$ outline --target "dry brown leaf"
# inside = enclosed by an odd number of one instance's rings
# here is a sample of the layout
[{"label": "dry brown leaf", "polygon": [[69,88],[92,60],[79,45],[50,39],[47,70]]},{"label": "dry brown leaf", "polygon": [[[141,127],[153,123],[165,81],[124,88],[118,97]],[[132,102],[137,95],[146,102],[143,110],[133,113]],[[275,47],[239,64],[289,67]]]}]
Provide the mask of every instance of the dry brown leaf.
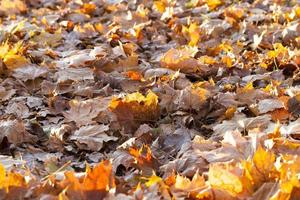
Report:
[{"label": "dry brown leaf", "polygon": [[68,69],[63,69],[58,71],[55,75],[56,79],[58,83],[70,80],[75,81],[90,80],[94,80],[93,72],[91,69],[87,68],[66,68]]},{"label": "dry brown leaf", "polygon": [[97,151],[101,150],[103,146],[103,143],[110,141],[115,141],[119,138],[116,137],[107,135],[105,132],[109,130],[109,126],[107,125],[89,125],[87,126],[83,126],[79,128],[81,129],[76,130],[70,138],[70,139],[74,141],[80,149],[88,150]]},{"label": "dry brown leaf", "polygon": [[72,121],[76,122],[77,126],[80,127],[80,126],[95,123],[93,119],[97,117],[100,112],[105,111],[108,109],[108,105],[110,100],[110,98],[95,98],[87,100],[83,101],[77,100],[72,100],[69,102],[70,108],[71,109],[63,113],[63,114],[67,121]]},{"label": "dry brown leaf", "polygon": [[22,121],[18,120],[1,120],[0,123],[0,141],[3,142],[4,138],[8,138],[7,139],[8,142],[16,145],[21,144],[29,140],[28,136],[28,134],[25,129],[25,127]]},{"label": "dry brown leaf", "polygon": [[258,107],[259,113],[262,114],[272,111],[274,111],[276,109],[284,108],[284,105],[282,101],[274,99],[264,99],[260,101],[259,100]]},{"label": "dry brown leaf", "polygon": [[16,90],[14,89],[8,90],[7,91],[5,87],[0,86],[0,98],[1,102],[4,101],[9,100],[16,92]]},{"label": "dry brown leaf", "polygon": [[32,80],[33,80],[39,77],[45,77],[48,71],[48,69],[44,67],[39,67],[35,65],[26,65],[28,66],[20,67],[14,70],[13,77],[14,77],[23,81]]}]

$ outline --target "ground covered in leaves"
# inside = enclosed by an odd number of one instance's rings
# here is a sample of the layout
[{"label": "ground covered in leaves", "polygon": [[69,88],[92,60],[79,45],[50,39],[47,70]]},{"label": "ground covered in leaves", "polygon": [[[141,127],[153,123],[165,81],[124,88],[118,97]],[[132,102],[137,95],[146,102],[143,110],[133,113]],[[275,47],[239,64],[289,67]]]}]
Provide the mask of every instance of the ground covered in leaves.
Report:
[{"label": "ground covered in leaves", "polygon": [[137,0],[128,1],[114,0],[1,0],[0,5],[0,151],[0,199],[86,200],[101,199],[172,199],[233,200],[237,199],[276,200],[300,199],[300,86],[300,10],[299,1],[261,0],[252,1],[198,0],[163,0],[159,1]]}]

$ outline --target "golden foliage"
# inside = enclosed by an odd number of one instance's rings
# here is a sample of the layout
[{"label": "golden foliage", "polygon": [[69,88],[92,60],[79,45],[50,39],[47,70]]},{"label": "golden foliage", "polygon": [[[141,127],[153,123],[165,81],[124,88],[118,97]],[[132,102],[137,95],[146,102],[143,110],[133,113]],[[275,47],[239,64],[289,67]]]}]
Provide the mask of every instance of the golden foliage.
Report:
[{"label": "golden foliage", "polygon": [[132,93],[127,95],[122,99],[117,98],[113,98],[109,106],[112,112],[116,114],[119,122],[123,126],[128,130],[132,130],[136,128],[142,122],[155,120],[159,115],[158,96],[150,90],[146,96],[138,92]]},{"label": "golden foliage", "polygon": [[0,46],[0,59],[2,59],[7,68],[11,70],[14,69],[21,67],[29,63],[29,62],[23,55],[23,51],[24,53],[25,49],[22,43],[23,42],[18,42],[13,45],[9,45],[7,41]]},{"label": "golden foliage", "polygon": [[165,53],[160,62],[161,66],[164,67],[169,68],[173,70],[179,70],[183,72],[196,72],[198,68],[198,61],[194,58],[193,57],[196,51],[195,52],[196,49],[189,47],[184,47],[186,48],[176,49],[171,49]]},{"label": "golden foliage", "polygon": [[6,172],[6,171],[3,165],[0,162],[0,189],[5,189],[6,192],[9,192],[10,188],[13,187],[26,187],[27,184],[24,178],[21,174],[14,172]]}]

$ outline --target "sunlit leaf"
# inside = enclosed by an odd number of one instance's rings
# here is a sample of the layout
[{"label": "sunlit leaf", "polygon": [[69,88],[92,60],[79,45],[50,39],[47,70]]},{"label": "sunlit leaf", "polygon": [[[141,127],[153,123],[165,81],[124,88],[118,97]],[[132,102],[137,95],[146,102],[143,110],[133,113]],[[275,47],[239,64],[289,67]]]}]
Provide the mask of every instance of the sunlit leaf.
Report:
[{"label": "sunlit leaf", "polygon": [[163,67],[169,68],[175,70],[179,70],[183,72],[193,72],[197,71],[198,67],[198,61],[192,57],[194,56],[196,52],[194,48],[190,48],[186,47],[187,48],[177,49],[171,49],[165,53],[160,62]]},{"label": "sunlit leaf", "polygon": [[208,177],[209,184],[213,187],[219,188],[224,190],[233,196],[237,196],[246,194],[250,192],[252,187],[251,187],[250,183],[246,178],[244,175],[244,171],[240,168],[235,166],[227,165],[220,165],[217,164],[210,166],[209,170]]}]

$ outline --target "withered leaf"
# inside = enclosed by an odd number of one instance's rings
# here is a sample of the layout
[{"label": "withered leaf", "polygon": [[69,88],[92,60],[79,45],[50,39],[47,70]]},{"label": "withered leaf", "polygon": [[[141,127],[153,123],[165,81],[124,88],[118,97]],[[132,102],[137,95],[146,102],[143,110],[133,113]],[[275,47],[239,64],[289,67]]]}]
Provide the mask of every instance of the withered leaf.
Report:
[{"label": "withered leaf", "polygon": [[67,121],[72,121],[76,122],[77,126],[87,125],[90,124],[94,123],[93,119],[97,117],[100,112],[108,109],[108,105],[110,100],[110,98],[107,99],[103,98],[93,98],[95,99],[91,99],[83,101],[76,100],[72,100],[69,102],[70,106],[70,110],[65,112],[63,112],[63,114]]},{"label": "withered leaf", "polygon": [[55,75],[56,78],[58,83],[63,82],[69,80],[75,81],[86,80],[94,80],[93,72],[91,69],[87,68],[66,68],[68,69],[63,69],[57,72]]},{"label": "withered leaf", "polygon": [[70,136],[70,139],[74,141],[80,149],[88,150],[97,151],[101,150],[104,142],[112,141],[116,141],[118,138],[116,137],[107,135],[105,132],[109,130],[109,126],[105,125],[86,125],[88,126],[83,126],[79,129],[74,132],[72,136]]},{"label": "withered leaf", "polygon": [[23,122],[19,120],[1,120],[0,123],[0,141],[3,142],[3,138],[7,138],[8,142],[16,145],[21,144],[24,142],[29,141],[30,141],[30,137],[28,137],[28,133],[26,132],[25,127]]}]

